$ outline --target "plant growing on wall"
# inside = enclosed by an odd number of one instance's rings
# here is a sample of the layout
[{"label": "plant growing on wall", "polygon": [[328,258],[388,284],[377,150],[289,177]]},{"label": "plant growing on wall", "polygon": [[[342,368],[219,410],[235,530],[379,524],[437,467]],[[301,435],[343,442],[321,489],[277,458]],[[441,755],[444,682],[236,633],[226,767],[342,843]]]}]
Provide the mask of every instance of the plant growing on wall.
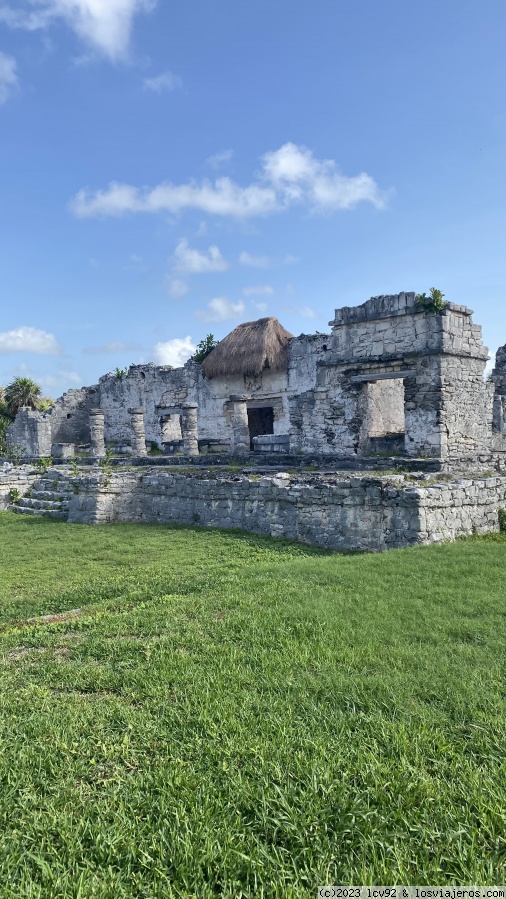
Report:
[{"label": "plant growing on wall", "polygon": [[121,369],[117,366],[115,369],[115,374],[117,378],[117,379],[121,380],[126,374],[128,370],[127,368]]},{"label": "plant growing on wall", "polygon": [[429,291],[429,296],[424,293],[416,295],[416,306],[427,314],[441,314],[447,306],[443,299],[445,295],[438,289],[432,287]]},{"label": "plant growing on wall", "polygon": [[41,397],[37,403],[37,407],[38,411],[45,412],[49,410],[54,405],[55,401],[52,397]]},{"label": "plant growing on wall", "polygon": [[196,351],[192,357],[193,361],[201,363],[218,344],[218,342],[212,334],[208,334],[197,346]]},{"label": "plant growing on wall", "polygon": [[51,467],[53,461],[51,457],[41,457],[35,461],[35,465],[37,469],[44,473]]},{"label": "plant growing on wall", "polygon": [[108,487],[110,483],[111,475],[112,471],[111,467],[112,449],[111,447],[107,447],[105,457],[99,460],[99,465],[102,471],[104,477],[103,486]]}]

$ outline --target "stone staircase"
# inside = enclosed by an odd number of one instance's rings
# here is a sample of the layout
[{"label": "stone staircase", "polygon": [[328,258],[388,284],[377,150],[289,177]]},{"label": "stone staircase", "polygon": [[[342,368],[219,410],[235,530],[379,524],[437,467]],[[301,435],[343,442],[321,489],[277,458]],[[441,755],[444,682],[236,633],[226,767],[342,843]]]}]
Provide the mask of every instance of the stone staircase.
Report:
[{"label": "stone staircase", "polygon": [[49,471],[34,482],[30,491],[10,507],[12,511],[18,514],[23,514],[39,516],[45,516],[67,521],[70,502],[73,491],[72,484],[66,479],[61,478],[59,472]]}]

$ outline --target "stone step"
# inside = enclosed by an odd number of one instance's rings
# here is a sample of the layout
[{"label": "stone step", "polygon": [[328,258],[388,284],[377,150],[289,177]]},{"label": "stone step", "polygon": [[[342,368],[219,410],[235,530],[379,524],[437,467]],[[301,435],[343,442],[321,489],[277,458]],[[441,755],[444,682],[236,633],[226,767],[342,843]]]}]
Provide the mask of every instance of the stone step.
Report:
[{"label": "stone step", "polygon": [[47,510],[24,507],[15,504],[10,507],[11,511],[17,514],[21,514],[53,518],[59,520],[68,520],[68,511]]},{"label": "stone step", "polygon": [[34,483],[33,490],[38,491],[55,493],[72,493],[73,487],[66,482],[57,481],[55,485],[55,480],[41,479]]},{"label": "stone step", "polygon": [[45,510],[68,511],[69,505],[69,500],[61,500],[56,496],[50,499],[41,499],[32,495],[23,497],[19,500],[17,505],[27,508]]},{"label": "stone step", "polygon": [[33,488],[28,495],[32,498],[40,500],[63,501],[70,501],[74,491],[43,490]]}]

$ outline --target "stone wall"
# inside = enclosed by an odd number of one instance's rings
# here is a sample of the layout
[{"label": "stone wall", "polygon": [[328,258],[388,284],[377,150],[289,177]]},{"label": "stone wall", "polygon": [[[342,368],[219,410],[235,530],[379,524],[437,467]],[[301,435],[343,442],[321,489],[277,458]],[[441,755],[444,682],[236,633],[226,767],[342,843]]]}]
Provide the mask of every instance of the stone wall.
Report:
[{"label": "stone wall", "polygon": [[90,432],[89,417],[91,409],[99,405],[98,398],[99,391],[97,384],[93,386],[79,389],[71,389],[55,402],[47,414],[51,424],[51,442],[65,444],[86,444],[90,442]]},{"label": "stone wall", "polygon": [[472,533],[498,530],[498,509],[506,505],[506,477],[494,477],[427,486],[413,486],[401,476],[379,477],[355,477],[339,476],[299,478],[282,473],[256,480],[245,476],[218,475],[208,472],[200,476],[150,469],[111,474],[108,485],[100,474],[81,478],[70,505],[69,521],[89,524],[130,521],[195,525],[242,529],[249,532],[287,538],[330,549],[378,551],[420,543],[430,543]]},{"label": "stone wall", "polygon": [[[231,395],[244,395],[254,404],[260,401],[267,406],[274,405],[274,434],[288,434],[287,373],[263,371],[259,376],[231,376],[208,380],[204,378],[200,364],[188,362],[185,366],[176,369],[151,365],[132,366],[121,379],[112,373],[103,377],[99,381],[100,399],[98,404],[105,412],[105,442],[129,440],[131,435],[131,419],[128,408],[139,406],[145,408],[146,441],[161,445],[165,438],[179,440],[180,431],[177,408],[189,402],[196,402],[198,407],[198,437],[204,439],[233,439],[233,422],[227,406]],[[167,415],[172,416],[167,427]]]},{"label": "stone wall", "polygon": [[7,448],[13,453],[22,457],[49,456],[51,452],[52,439],[50,418],[48,413],[43,413],[24,408],[18,412],[13,423],[7,428],[6,435]]},{"label": "stone wall", "polygon": [[494,391],[493,402],[493,426],[494,442],[497,448],[504,443],[504,449],[506,449],[506,344],[498,349],[496,353],[495,366],[491,375],[491,382]]},{"label": "stone wall", "polygon": [[92,408],[97,405],[98,387],[92,387],[70,390],[57,400],[47,412],[38,412],[27,409],[20,410],[14,422],[7,430],[7,444],[8,448],[23,447],[25,457],[50,456],[52,444],[87,444],[90,440],[89,414]]},{"label": "stone wall", "polygon": [[31,488],[36,479],[40,477],[40,473],[35,471],[30,467],[24,465],[18,466],[11,466],[8,464],[4,467],[0,467],[0,510],[6,510],[10,505],[11,501],[10,490],[16,490],[20,496],[24,496]]},{"label": "stone wall", "polygon": [[[369,450],[368,427],[371,393],[370,383],[382,379],[402,380],[404,392],[404,451],[409,455],[427,455],[444,460],[468,452],[482,452],[491,447],[492,413],[492,392],[482,379],[488,351],[481,342],[481,328],[473,324],[471,311],[466,307],[449,303],[441,314],[427,314],[417,306],[415,293],[402,293],[397,295],[375,297],[358,307],[338,309],[330,323],[333,330],[331,344],[325,355],[317,360],[314,381],[310,388],[291,398],[291,428],[292,448],[302,452],[360,453]],[[393,399],[392,420],[397,417],[399,391]]]},{"label": "stone wall", "polygon": [[48,455],[52,444],[76,444],[90,442],[89,415],[92,408],[103,409],[105,422],[105,442],[127,448],[132,441],[132,418],[129,409],[144,408],[145,439],[176,453],[186,440],[184,421],[190,404],[196,404],[197,429],[191,433],[211,448],[216,444],[247,453],[251,436],[271,428],[271,414],[253,418],[252,409],[272,408],[274,436],[285,438],[272,445],[286,447],[287,436],[291,453],[330,454],[339,457],[369,453],[400,452],[413,457],[429,457],[445,462],[465,456],[506,451],[506,349],[499,350],[491,384],[482,379],[488,351],[482,344],[481,328],[473,323],[471,310],[464,306],[448,303],[442,313],[427,314],[417,306],[415,293],[403,292],[393,295],[373,297],[361,306],[336,309],[331,334],[302,335],[288,342],[288,371],[263,370],[258,376],[238,375],[205,379],[200,364],[190,361],[180,368],[150,365],[132,365],[124,375],[108,374],[101,378],[98,386],[66,393],[48,413],[21,413],[9,431],[9,441],[25,446],[27,456]]}]

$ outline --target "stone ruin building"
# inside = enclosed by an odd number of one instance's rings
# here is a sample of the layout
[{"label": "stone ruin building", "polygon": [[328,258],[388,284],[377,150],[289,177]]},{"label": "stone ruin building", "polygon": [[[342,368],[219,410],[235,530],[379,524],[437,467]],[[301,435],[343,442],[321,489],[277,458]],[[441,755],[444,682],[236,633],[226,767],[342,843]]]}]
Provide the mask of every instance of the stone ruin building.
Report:
[{"label": "stone ruin building", "polygon": [[448,302],[441,314],[428,313],[417,304],[415,293],[374,297],[357,307],[336,309],[329,334],[291,336],[274,317],[241,324],[218,344],[201,365],[191,360],[181,367],[133,365],[121,376],[106,374],[93,386],[67,392],[45,413],[21,409],[8,432],[8,444],[20,448],[26,457],[48,456],[63,457],[88,451],[101,457],[108,445],[116,452],[141,457],[153,446],[168,455],[194,456],[213,452],[318,454],[337,458],[385,456],[431,458],[446,464],[479,457],[501,460],[506,448],[506,346],[499,350],[491,380],[483,380],[488,351],[482,344],[481,328],[473,323],[471,309]]},{"label": "stone ruin building", "polygon": [[[506,345],[499,350],[490,380],[483,379],[488,354],[469,308],[449,303],[437,314],[421,307],[414,293],[375,297],[357,307],[336,309],[329,334],[292,336],[272,317],[239,325],[199,364],[191,360],[181,367],[133,365],[124,373],[104,375],[96,386],[66,392],[46,413],[21,410],[7,433],[13,456],[23,455],[27,464],[0,466],[0,509],[88,524],[129,521],[235,528],[334,549],[378,550],[449,539],[466,534],[495,531],[506,528]],[[52,466],[43,458],[39,470],[33,464],[34,457],[54,457]],[[115,457],[114,469],[104,456],[109,447]],[[79,457],[79,466],[65,464],[72,455]]]}]

